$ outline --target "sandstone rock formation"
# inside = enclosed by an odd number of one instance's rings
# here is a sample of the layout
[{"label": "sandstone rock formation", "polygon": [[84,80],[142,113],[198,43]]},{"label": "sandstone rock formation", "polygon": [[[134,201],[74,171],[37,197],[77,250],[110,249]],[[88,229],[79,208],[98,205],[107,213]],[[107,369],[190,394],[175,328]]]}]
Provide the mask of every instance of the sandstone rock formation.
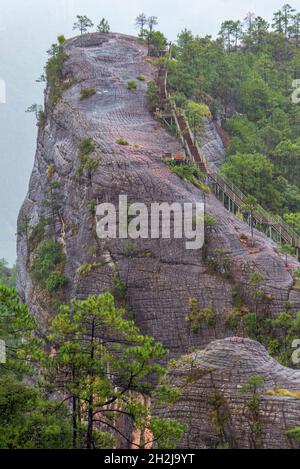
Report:
[{"label": "sandstone rock formation", "polygon": [[[276,252],[276,246],[263,235],[257,232],[255,253],[239,240],[242,234],[251,238],[248,226],[225,210],[212,194],[206,195],[192,185],[181,180],[162,161],[163,152],[181,150],[179,141],[151,116],[147,109],[145,94],[146,82],[138,82],[138,90],[134,92],[127,89],[127,82],[143,73],[148,81],[155,73],[147,58],[147,49],[134,38],[122,35],[94,33],[66,41],[65,50],[69,56],[64,69],[66,79],[72,76],[73,85],[63,93],[63,99],[52,109],[49,105],[47,92],[45,126],[39,130],[36,156],[28,193],[20,213],[19,224],[25,217],[31,226],[36,226],[43,216],[49,216],[45,204],[50,184],[47,172],[50,165],[56,169],[52,180],[60,183],[60,211],[55,220],[55,236],[63,243],[66,255],[65,275],[69,278],[66,300],[72,297],[82,298],[112,288],[117,273],[127,289],[127,302],[142,330],[160,340],[176,355],[184,353],[192,346],[206,346],[211,340],[231,335],[224,328],[224,318],[233,306],[233,289],[244,290],[247,298],[247,282],[251,272],[260,271],[264,275],[266,290],[272,297],[270,308],[273,314],[283,311],[288,300],[292,299],[296,310],[300,305],[300,294],[292,290],[293,280],[290,272],[286,270],[283,257]],[[185,240],[112,240],[102,244],[95,237],[95,221],[87,207],[90,201],[118,203],[119,194],[127,194],[129,202],[194,202],[206,199],[206,210],[217,219],[217,225],[207,232],[205,255],[213,257],[220,248],[230,260],[230,277],[211,272],[204,260],[204,251],[189,251],[185,249]],[[35,253],[29,252],[28,241],[24,235],[18,235],[18,289],[42,324],[54,311],[44,294],[31,279],[30,266]],[[199,335],[192,334],[185,318],[190,310],[188,304],[191,297],[197,299],[201,308],[212,307],[218,319],[216,327],[205,330]],[[78,148],[82,138],[91,138],[96,146],[92,157],[100,163],[91,178],[77,175],[79,165]],[[99,263],[99,268],[84,276],[77,274],[77,268],[86,263]],[[96,87],[96,95],[80,101],[81,88]],[[119,137],[125,139],[130,145],[121,146],[115,143]],[[52,233],[53,227],[48,227],[48,236]]]},{"label": "sandstone rock formation", "polygon": [[[189,426],[180,446],[184,448],[210,448],[223,447],[247,449],[251,448],[286,449],[300,447],[286,432],[300,424],[300,371],[294,371],[283,367],[269,356],[263,346],[249,339],[229,338],[210,343],[206,349],[182,358],[171,370],[169,376],[170,382],[182,389],[182,397],[172,408],[161,410],[161,414],[181,420]],[[253,398],[253,390],[243,389],[251,378],[261,376],[265,380],[257,390],[258,397],[257,414]],[[285,396],[288,390],[292,396],[294,390],[299,398]],[[281,390],[277,395],[269,395],[268,391]]]},{"label": "sandstone rock formation", "polygon": [[[64,66],[64,79],[72,83],[55,107],[49,106],[49,88],[46,94],[45,121],[39,130],[36,156],[28,193],[19,215],[19,228],[25,220],[29,222],[31,233],[43,217],[51,218],[47,201],[52,182],[59,182],[59,208],[51,225],[46,226],[44,237],[53,237],[63,244],[66,258],[65,273],[69,281],[61,295],[63,301],[69,301],[72,297],[85,298],[116,287],[116,279],[124,284],[123,299],[143,333],[152,335],[170,349],[170,357],[178,357],[194,348],[209,347],[204,351],[193,354],[198,378],[187,383],[182,400],[171,412],[178,417],[184,417],[192,425],[183,444],[192,447],[210,447],[218,443],[219,436],[208,418],[208,401],[213,385],[225,396],[232,420],[229,433],[239,447],[250,447],[246,423],[239,410],[246,400],[236,389],[252,374],[264,374],[267,388],[277,386],[292,389],[300,385],[299,373],[282,368],[267,356],[265,351],[258,343],[236,339],[212,342],[233,335],[225,326],[225,319],[234,306],[237,292],[245,304],[251,308],[252,299],[249,293],[249,277],[254,271],[263,274],[270,315],[274,316],[285,310],[288,301],[291,312],[300,310],[300,294],[293,286],[292,269],[300,265],[294,260],[289,258],[289,268],[285,268],[285,260],[274,243],[259,232],[255,232],[255,250],[250,247],[250,228],[226,210],[213,194],[206,194],[176,176],[162,160],[163,153],[182,151],[180,142],[163,127],[147,110],[145,93],[148,80],[153,79],[155,71],[147,58],[147,49],[135,38],[123,35],[94,33],[67,41],[64,47],[69,57]],[[199,251],[185,250],[185,240],[114,240],[100,241],[95,234],[95,218],[89,206],[103,202],[118,204],[119,195],[127,195],[129,203],[142,202],[149,205],[154,202],[194,202],[205,201],[207,213],[214,217],[218,224],[207,229],[205,247]],[[18,290],[37,318],[41,329],[46,327],[48,318],[55,313],[55,304],[32,278],[30,271],[37,247],[32,249],[27,235],[18,230]],[[292,446],[283,429],[299,424],[299,402],[286,398],[262,397],[261,412],[263,416],[263,447]],[[213,327],[204,325],[198,333],[193,332],[187,319],[191,297],[196,300],[200,308],[212,309],[217,320]],[[99,163],[93,174],[80,173],[79,145],[83,138],[91,139],[95,147],[91,157]],[[222,149],[215,133],[210,132],[204,145],[209,159],[217,164],[221,161]],[[183,363],[174,374],[175,381],[183,382],[190,366]],[[79,99],[82,88],[96,88],[96,94],[85,100]],[[219,256],[226,259],[226,267],[214,272],[207,260],[221,263]],[[142,74],[147,81],[137,81],[137,91],[129,91],[127,83]],[[86,264],[95,266],[83,275],[77,269]],[[213,372],[198,376],[198,370],[216,367]],[[128,145],[117,144],[118,138],[127,141]],[[215,156],[214,145],[218,146],[219,157]],[[53,174],[49,179],[49,167]]]}]

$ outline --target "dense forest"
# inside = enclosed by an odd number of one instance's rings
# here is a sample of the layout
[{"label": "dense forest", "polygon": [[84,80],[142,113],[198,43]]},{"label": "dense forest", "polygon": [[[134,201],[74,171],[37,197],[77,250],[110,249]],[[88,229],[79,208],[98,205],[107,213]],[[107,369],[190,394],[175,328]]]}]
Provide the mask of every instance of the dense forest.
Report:
[{"label": "dense forest", "polygon": [[227,159],[222,168],[222,172],[247,194],[253,195],[261,205],[273,212],[284,216],[285,220],[300,233],[300,136],[300,107],[291,99],[298,86],[295,80],[300,79],[300,55],[299,42],[300,14],[286,4],[281,10],[275,13],[272,26],[262,18],[249,13],[244,21],[226,21],[222,24],[218,38],[194,36],[190,31],[185,30],[178,36],[178,40],[173,49],[174,61],[168,61],[169,75],[169,86],[183,106],[186,99],[207,103],[215,118],[219,117],[225,130],[230,134],[230,140],[226,150]]}]

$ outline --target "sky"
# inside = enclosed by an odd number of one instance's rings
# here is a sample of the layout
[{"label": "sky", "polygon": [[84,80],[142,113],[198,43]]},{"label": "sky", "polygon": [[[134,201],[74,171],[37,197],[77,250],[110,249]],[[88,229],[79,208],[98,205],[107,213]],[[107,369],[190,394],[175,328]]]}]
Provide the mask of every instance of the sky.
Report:
[{"label": "sky", "polygon": [[[0,0],[0,178],[0,258],[5,257],[11,265],[16,261],[16,222],[19,209],[26,194],[34,159],[37,130],[34,116],[24,112],[32,103],[43,103],[43,85],[34,81],[42,74],[44,65],[47,59],[47,51],[58,35],[63,34],[67,37],[73,36],[72,26],[77,14],[86,15],[97,24],[102,17],[108,18],[112,31],[128,34],[136,34],[134,25],[136,16],[142,12],[149,16],[157,16],[159,20],[159,29],[171,40],[175,40],[179,32],[185,28],[201,36],[208,34],[214,36],[218,33],[220,25],[225,19],[243,19],[250,10],[270,21],[274,12],[284,4],[286,0],[162,0],[21,0]],[[300,11],[300,0],[291,0],[292,6]],[[4,85],[6,89],[4,103]]]}]

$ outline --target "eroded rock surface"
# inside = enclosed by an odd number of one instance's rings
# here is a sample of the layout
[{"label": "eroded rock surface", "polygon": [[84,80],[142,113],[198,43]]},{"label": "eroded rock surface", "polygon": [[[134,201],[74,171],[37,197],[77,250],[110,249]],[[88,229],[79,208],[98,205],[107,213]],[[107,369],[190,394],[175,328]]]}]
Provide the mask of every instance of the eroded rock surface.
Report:
[{"label": "eroded rock surface", "polygon": [[[187,424],[188,429],[180,445],[184,448],[209,448],[226,447],[247,449],[251,448],[284,449],[300,447],[286,432],[300,425],[300,372],[288,369],[280,365],[268,355],[264,347],[258,343],[248,339],[236,338],[228,338],[211,342],[206,349],[182,358],[170,369],[169,382],[182,389],[182,398],[170,409],[159,410],[161,415],[178,419]],[[257,388],[258,404],[253,404],[254,389],[245,388],[251,379],[258,376],[263,379]],[[286,391],[297,394],[299,398],[285,396]],[[268,395],[268,391],[281,390],[279,395]]]},{"label": "eroded rock surface", "polygon": [[[64,68],[65,79],[73,78],[74,84],[63,93],[63,99],[51,110],[46,95],[46,109],[45,126],[39,131],[36,155],[28,193],[20,214],[19,223],[28,218],[31,227],[37,225],[42,216],[51,217],[46,203],[51,182],[60,182],[60,208],[55,217],[55,236],[64,246],[66,256],[65,275],[70,279],[64,295],[67,302],[71,297],[84,298],[114,287],[116,276],[119,275],[126,289],[127,304],[143,332],[152,335],[171,350],[171,355],[177,356],[196,346],[203,347],[213,340],[232,335],[224,326],[225,318],[234,306],[234,292],[238,290],[250,301],[247,291],[250,274],[257,271],[263,273],[266,291],[271,295],[269,302],[270,314],[274,315],[284,310],[288,300],[292,299],[296,311],[300,306],[300,293],[292,290],[293,279],[275,245],[257,231],[255,251],[240,240],[241,235],[250,239],[250,231],[247,225],[229,213],[212,194],[205,195],[207,211],[216,218],[217,225],[207,230],[206,247],[200,251],[185,250],[185,240],[112,240],[100,243],[95,234],[95,219],[88,207],[92,203],[108,202],[118,204],[119,194],[127,195],[129,203],[143,202],[149,205],[153,202],[198,202],[204,200],[204,194],[192,185],[181,180],[162,161],[163,153],[181,150],[180,142],[159,124],[147,110],[145,93],[148,81],[154,77],[154,71],[147,59],[147,49],[134,38],[122,35],[94,33],[67,41],[65,48],[69,57]],[[25,234],[18,236],[18,288],[43,327],[54,309],[46,294],[31,280],[30,267],[36,251],[30,253]],[[196,298],[200,308],[212,308],[218,319],[215,327],[204,326],[199,334],[194,334],[186,318],[189,312],[189,298]],[[92,156],[100,163],[90,178],[85,174],[78,176],[79,161],[78,150],[82,138],[91,138],[96,146]],[[207,258],[218,256],[220,250],[230,261],[229,272],[213,272],[207,264]],[[145,82],[137,81],[138,91],[128,91],[127,82],[142,74],[147,78]],[[81,88],[95,87],[98,93],[88,99],[80,100]],[[95,263],[99,266],[86,275],[81,275],[76,271],[85,263]],[[46,175],[50,165],[56,169],[51,181]],[[45,236],[53,237],[53,226],[46,228]],[[129,144],[121,146],[115,142],[121,137]]]}]

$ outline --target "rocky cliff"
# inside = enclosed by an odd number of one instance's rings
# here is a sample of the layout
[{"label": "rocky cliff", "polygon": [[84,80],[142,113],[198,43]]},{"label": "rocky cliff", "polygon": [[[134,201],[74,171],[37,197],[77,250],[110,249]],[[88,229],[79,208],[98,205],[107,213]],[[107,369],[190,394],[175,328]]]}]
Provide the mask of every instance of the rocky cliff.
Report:
[{"label": "rocky cliff", "polygon": [[[182,150],[179,141],[166,130],[147,110],[145,93],[148,80],[153,79],[155,71],[147,58],[147,49],[133,37],[116,34],[96,34],[82,36],[66,42],[64,48],[68,58],[64,65],[63,79],[68,85],[57,105],[49,106],[49,89],[47,90],[44,121],[39,130],[36,155],[28,193],[19,215],[18,258],[18,287],[21,295],[27,301],[38,320],[41,328],[46,327],[47,320],[55,311],[54,297],[67,302],[73,297],[82,298],[122,285],[123,300],[143,332],[152,335],[170,349],[172,356],[178,357],[193,347],[204,347],[214,340],[232,336],[232,332],[225,327],[225,319],[235,305],[237,294],[249,308],[253,300],[248,287],[250,274],[258,271],[263,275],[265,292],[271,316],[284,311],[288,302],[292,311],[300,309],[300,295],[293,287],[293,279],[275,245],[259,232],[255,233],[255,250],[249,244],[250,234],[248,226],[227,211],[212,194],[205,194],[195,187],[176,176],[162,160],[163,153]],[[215,218],[216,224],[206,230],[206,246],[197,252],[185,250],[185,240],[114,240],[100,241],[95,234],[95,219],[92,206],[104,202],[117,203],[120,194],[128,196],[129,203],[138,202],[149,204],[153,202],[197,202],[205,200],[207,212]],[[69,283],[51,298],[36,281],[32,280],[31,267],[41,240],[48,237],[56,239],[63,247],[65,256],[64,273]],[[189,302],[192,297],[200,309],[211,309],[217,319],[214,326],[204,325],[199,333],[195,333],[186,319],[190,312]],[[84,138],[94,143],[90,157],[93,163],[93,171],[87,170],[78,150]],[[128,90],[127,83],[144,74],[146,81],[138,81],[137,91]],[[95,88],[96,93],[87,99],[80,100],[83,88]],[[209,133],[205,145],[213,157],[214,144],[209,144]],[[49,200],[54,190],[55,186],[55,211]],[[20,230],[25,220],[29,230]],[[290,270],[296,262],[290,258]],[[120,145],[120,138],[129,145]],[[82,266],[91,266],[83,272]],[[233,342],[235,351],[238,343]],[[220,161],[220,155],[214,159]],[[41,237],[35,235],[42,232]]]},{"label": "rocky cliff", "polygon": [[298,448],[297,443],[289,436],[288,431],[299,425],[300,419],[300,371],[294,371],[283,367],[269,356],[263,346],[249,339],[230,338],[212,342],[206,349],[184,357],[170,370],[169,381],[182,389],[182,397],[172,409],[161,411],[164,416],[175,417],[188,424],[188,429],[181,444],[183,448],[220,448],[224,447],[246,449]]}]

